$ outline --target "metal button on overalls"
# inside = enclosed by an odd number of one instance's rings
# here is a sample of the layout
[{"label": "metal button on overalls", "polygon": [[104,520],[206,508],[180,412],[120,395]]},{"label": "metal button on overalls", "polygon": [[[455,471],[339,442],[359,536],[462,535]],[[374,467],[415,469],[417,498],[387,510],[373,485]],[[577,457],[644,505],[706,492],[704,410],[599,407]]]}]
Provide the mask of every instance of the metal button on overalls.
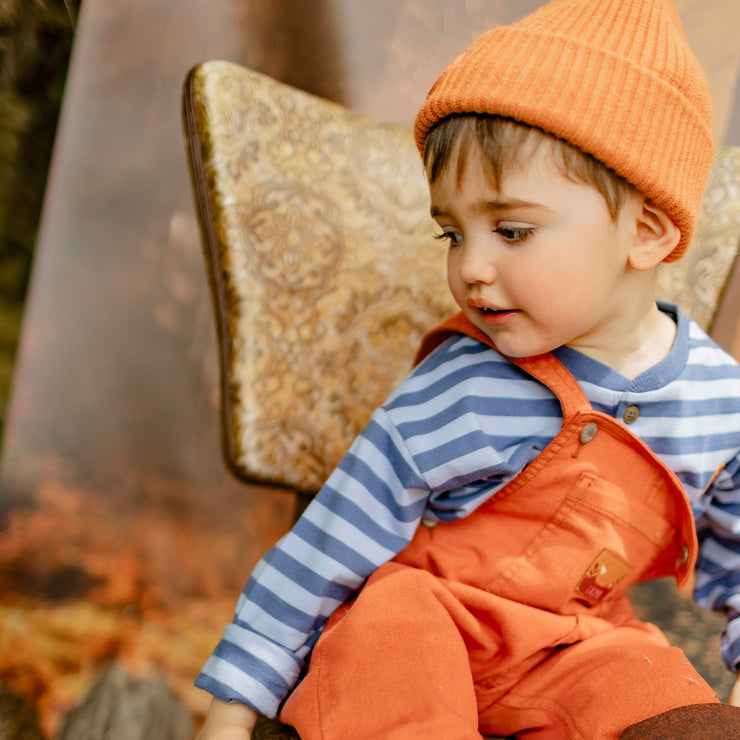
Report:
[{"label": "metal button on overalls", "polygon": [[684,544],[681,549],[680,555],[677,564],[679,568],[683,567],[687,564],[690,554],[690,550],[689,546]]},{"label": "metal button on overalls", "polygon": [[582,444],[586,444],[592,441],[595,437],[598,432],[598,425],[594,422],[590,422],[585,425],[581,431],[580,436],[580,441]]}]

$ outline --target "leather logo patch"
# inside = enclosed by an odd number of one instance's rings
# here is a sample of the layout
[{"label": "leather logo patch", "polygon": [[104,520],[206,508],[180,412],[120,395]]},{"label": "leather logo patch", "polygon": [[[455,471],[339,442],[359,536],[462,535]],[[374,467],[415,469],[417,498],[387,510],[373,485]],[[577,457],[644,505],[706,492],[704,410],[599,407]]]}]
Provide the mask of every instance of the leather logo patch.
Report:
[{"label": "leather logo patch", "polygon": [[609,594],[624,577],[633,570],[632,566],[615,553],[607,549],[603,549],[592,562],[575,588],[575,592],[592,601],[599,601]]}]

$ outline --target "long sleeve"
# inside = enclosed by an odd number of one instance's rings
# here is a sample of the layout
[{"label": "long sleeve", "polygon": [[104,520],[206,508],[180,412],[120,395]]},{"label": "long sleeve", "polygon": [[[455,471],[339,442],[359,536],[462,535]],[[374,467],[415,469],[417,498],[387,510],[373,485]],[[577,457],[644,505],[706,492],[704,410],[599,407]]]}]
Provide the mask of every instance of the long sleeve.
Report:
[{"label": "long sleeve", "polygon": [[225,627],[222,639],[195,683],[224,701],[237,700],[273,717],[299,676],[307,656],[331,613],[354,593],[375,569],[398,553],[410,541],[422,515],[430,492],[385,412],[379,410],[295,526],[257,565],[239,600],[233,622]]},{"label": "long sleeve", "polygon": [[722,637],[721,652],[724,662],[736,672],[740,663],[740,461],[736,457],[720,473],[708,494],[704,510],[697,519],[697,526],[700,543],[700,558],[696,570],[695,600],[701,607],[725,613],[728,618],[727,627]]},{"label": "long sleeve", "polygon": [[[556,434],[561,422],[559,405],[553,394],[479,342],[464,338],[452,342],[421,365],[377,412],[292,530],[258,563],[239,600],[233,620],[195,683],[224,701],[238,700],[265,714],[273,716],[296,681],[328,617],[342,603],[352,596],[379,566],[397,554],[411,540],[422,516],[444,521],[465,516],[514,475]],[[522,407],[539,421],[522,417]]]}]

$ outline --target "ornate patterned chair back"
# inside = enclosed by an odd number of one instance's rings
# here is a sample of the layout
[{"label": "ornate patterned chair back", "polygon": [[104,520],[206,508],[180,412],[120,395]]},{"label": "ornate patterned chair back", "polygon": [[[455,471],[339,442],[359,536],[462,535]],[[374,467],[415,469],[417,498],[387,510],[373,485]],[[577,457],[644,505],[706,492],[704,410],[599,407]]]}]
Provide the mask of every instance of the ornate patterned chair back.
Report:
[{"label": "ornate patterned chair back", "polygon": [[185,109],[192,170],[215,309],[221,356],[223,403],[223,438],[227,460],[241,478],[288,486],[304,493],[316,492],[372,413],[409,369],[417,342],[427,329],[454,310],[445,282],[444,250],[433,238],[436,229],[428,213],[428,193],[420,160],[407,130],[377,122],[233,64],[209,61],[192,71],[185,86]]},{"label": "ornate patterned chair back", "polygon": [[[307,495],[316,492],[371,414],[406,373],[421,335],[456,309],[445,285],[444,250],[433,238],[436,229],[428,213],[428,190],[410,131],[373,120],[232,63],[211,61],[192,69],[184,88],[184,114],[191,169],[214,304],[221,357],[223,440],[227,462],[239,478],[287,486]],[[740,243],[740,149],[724,149],[718,155],[694,246],[685,259],[667,267],[661,276],[659,295],[680,301],[687,312],[709,328]]]}]

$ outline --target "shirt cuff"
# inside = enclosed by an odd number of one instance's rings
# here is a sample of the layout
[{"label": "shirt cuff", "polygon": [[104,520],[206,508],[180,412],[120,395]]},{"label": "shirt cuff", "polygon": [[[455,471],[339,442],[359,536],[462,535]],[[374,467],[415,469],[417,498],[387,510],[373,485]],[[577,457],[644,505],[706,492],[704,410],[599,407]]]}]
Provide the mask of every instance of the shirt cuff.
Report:
[{"label": "shirt cuff", "polygon": [[222,701],[229,702],[238,701],[269,717],[276,717],[280,707],[298,680],[305,661],[283,647],[254,632],[234,624],[225,626],[223,636],[195,682],[195,686],[208,692]]}]

